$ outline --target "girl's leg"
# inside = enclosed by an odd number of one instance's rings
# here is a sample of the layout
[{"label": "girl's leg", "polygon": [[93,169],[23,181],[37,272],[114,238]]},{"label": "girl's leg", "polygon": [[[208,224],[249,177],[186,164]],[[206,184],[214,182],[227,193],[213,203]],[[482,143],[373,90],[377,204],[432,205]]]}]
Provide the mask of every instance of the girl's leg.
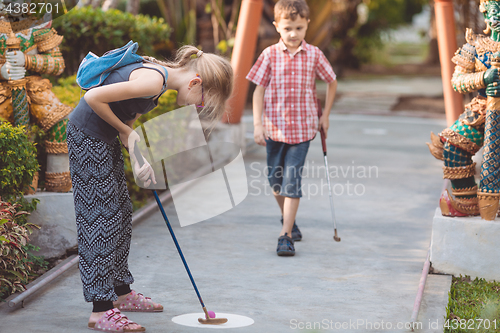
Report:
[{"label": "girl's leg", "polygon": [[[121,150],[121,143],[116,139],[112,148],[113,167],[114,166],[112,174],[114,178],[117,187],[116,192],[118,200],[117,203],[120,210],[120,228],[117,241],[114,259],[116,274],[114,284],[115,287],[133,284],[134,280],[128,266],[128,261],[132,232],[132,205],[127,186],[124,170],[124,162]],[[117,293],[118,296],[123,295],[127,288],[118,288],[121,293]]]},{"label": "girl's leg", "polygon": [[[114,282],[114,290],[118,298],[114,303],[114,307],[118,308],[125,300],[131,292],[130,286],[134,281],[128,266],[128,261],[132,232],[132,205],[127,186],[124,170],[124,161],[121,148],[121,145],[117,139],[113,146],[113,161],[114,168],[113,173],[117,186],[118,207],[121,207],[121,227],[117,242],[115,254],[115,270],[116,274]],[[159,304],[153,303],[154,310],[161,310],[164,308]],[[136,295],[133,299],[140,301],[140,296]]]},{"label": "girl's leg", "polygon": [[79,264],[81,278],[83,285],[84,297],[87,302],[100,301],[112,301],[116,299],[116,295],[114,291],[115,265],[115,253],[120,226],[116,213],[118,203],[114,187],[114,180],[111,174],[113,169],[112,163],[111,150],[107,143],[87,135],[79,130],[70,122],[68,126],[67,136],[77,228],[79,252]]},{"label": "girl's leg", "polygon": [[[94,304],[93,311],[89,319],[89,324],[94,324],[109,310],[113,308],[113,301],[117,299],[114,287],[116,274],[115,265],[116,251],[119,239],[121,220],[119,201],[114,178],[112,174],[113,166],[112,149],[107,143],[87,135],[70,123],[67,128],[67,138],[76,218],[79,253],[79,266],[85,300]],[[133,323],[125,326],[129,329],[139,329],[141,325]]]}]

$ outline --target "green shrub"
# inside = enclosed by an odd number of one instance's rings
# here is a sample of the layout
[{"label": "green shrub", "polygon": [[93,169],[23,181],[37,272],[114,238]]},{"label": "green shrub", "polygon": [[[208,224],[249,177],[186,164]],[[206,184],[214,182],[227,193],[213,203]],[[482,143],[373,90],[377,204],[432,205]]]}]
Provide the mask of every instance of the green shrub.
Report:
[{"label": "green shrub", "polygon": [[131,40],[139,43],[138,53],[157,57],[161,56],[160,52],[168,48],[167,44],[171,33],[171,29],[162,18],[151,18],[146,15],[133,15],[129,13],[125,13],[115,9],[111,9],[105,12],[98,8],[82,7],[73,9],[66,14],[53,21],[53,26],[64,39],[61,45],[61,49],[66,65],[65,75],[75,74],[82,59],[90,51],[100,56],[107,51],[124,45]]},{"label": "green shrub", "polygon": [[0,150],[2,153],[0,156],[0,196],[5,200],[15,199],[21,195],[31,185],[34,175],[39,169],[39,165],[37,159],[37,152],[34,144],[29,139],[25,131],[24,126],[13,126],[7,122],[0,123]]},{"label": "green shrub", "polygon": [[[47,266],[42,258],[33,256],[29,254],[28,250],[37,250],[33,245],[28,244],[29,236],[32,232],[33,228],[41,228],[33,224],[25,223],[21,226],[19,220],[30,213],[23,211],[19,211],[20,204],[12,204],[0,200],[0,299],[6,298],[11,294],[16,292],[25,290],[25,284],[29,283],[29,278],[33,276],[33,270],[35,266]],[[35,265],[34,261],[38,262]]]},{"label": "green shrub", "polygon": [[53,89],[52,90],[61,102],[73,108],[76,107],[79,101],[84,95],[85,91],[80,88],[76,83],[76,74],[66,77],[57,79],[57,83],[53,85]]}]

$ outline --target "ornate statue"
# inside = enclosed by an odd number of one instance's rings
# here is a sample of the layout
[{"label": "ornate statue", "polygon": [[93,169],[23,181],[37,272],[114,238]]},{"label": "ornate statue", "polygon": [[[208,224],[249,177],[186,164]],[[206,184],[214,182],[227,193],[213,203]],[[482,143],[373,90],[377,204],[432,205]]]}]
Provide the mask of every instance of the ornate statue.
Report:
[{"label": "ornate statue", "polygon": [[[498,67],[500,60],[498,52],[500,48],[500,0],[481,0],[480,9],[484,16],[487,27],[484,31],[485,35],[473,33],[471,29],[467,29],[466,36],[467,43],[458,49],[452,60],[456,65],[452,80],[454,90],[461,93],[477,92],[478,94],[469,104],[465,105],[465,109],[457,121],[450,127],[444,130],[437,136],[431,133],[431,139],[432,143],[428,144],[431,152],[435,157],[444,161],[444,178],[450,179],[452,187],[452,196],[446,189],[440,200],[440,206],[443,216],[465,216],[478,215],[487,220],[493,220],[498,213],[500,190],[500,115],[500,81]],[[481,168],[479,188],[476,184],[474,176],[475,172],[475,165],[472,161],[472,157],[484,144],[483,162]]]},{"label": "ornate statue", "polygon": [[47,133],[47,139],[45,143],[47,154],[46,190],[51,191],[66,192],[71,189],[71,181],[69,173],[69,164],[66,140],[66,132],[67,116],[73,109],[61,103],[53,93],[50,81],[36,74],[47,74],[60,75],[65,67],[64,61],[58,47],[63,39],[51,26],[52,21],[45,19],[36,20],[32,17],[22,18],[12,18],[13,14],[9,14],[8,19],[5,15],[0,22],[0,117],[14,123],[27,125],[31,122],[35,123]]}]

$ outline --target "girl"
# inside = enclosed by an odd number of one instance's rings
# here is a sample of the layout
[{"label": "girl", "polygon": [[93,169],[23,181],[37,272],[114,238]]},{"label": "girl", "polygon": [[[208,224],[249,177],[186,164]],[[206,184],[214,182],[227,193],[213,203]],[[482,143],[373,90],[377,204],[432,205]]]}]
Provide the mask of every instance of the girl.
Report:
[{"label": "girl", "polygon": [[[162,62],[150,57],[145,57],[145,62],[131,64],[112,71],[102,85],[88,91],[71,114],[67,128],[67,138],[76,217],[79,251],[79,265],[85,301],[93,303],[93,310],[88,323],[89,328],[100,331],[110,330],[121,332],[143,332],[145,328],[129,320],[119,311],[161,312],[163,307],[129,288],[134,281],[127,264],[131,238],[131,225],[132,207],[126,184],[120,142],[127,148],[132,148],[139,137],[132,129],[134,121],[155,107],[160,96],[168,89],[177,90],[177,104],[204,106],[202,110],[214,123],[219,120],[224,110],[224,104],[231,94],[233,85],[233,73],[230,63],[220,56],[205,53],[192,46],[183,46],[178,52],[174,62]],[[148,186],[151,182],[156,183],[151,166],[147,162],[140,168],[135,158],[133,164],[136,175]]]}]

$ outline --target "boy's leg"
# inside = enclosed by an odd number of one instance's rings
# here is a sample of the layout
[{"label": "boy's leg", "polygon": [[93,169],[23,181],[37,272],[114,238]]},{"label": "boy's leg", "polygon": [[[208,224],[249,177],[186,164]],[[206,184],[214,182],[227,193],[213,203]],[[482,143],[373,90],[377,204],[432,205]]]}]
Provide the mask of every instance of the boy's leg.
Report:
[{"label": "boy's leg", "polygon": [[286,197],[282,196],[284,202],[283,211],[283,226],[281,231],[280,236],[287,234],[290,235],[292,234],[292,230],[294,223],[297,211],[299,206],[300,198]]},{"label": "boy's leg", "polygon": [[277,142],[270,139],[266,139],[267,162],[268,170],[268,180],[276,200],[280,208],[281,213],[283,214],[284,197],[280,195],[283,178],[284,170],[284,162],[287,145],[281,142]]},{"label": "boy's leg", "polygon": [[290,145],[285,155],[284,174],[281,193],[284,197],[283,210],[283,221],[282,236],[286,232],[290,236],[293,227],[302,194],[301,186],[302,172],[309,147],[310,141],[306,141],[295,145]]},{"label": "boy's leg", "polygon": [[280,208],[280,210],[283,217],[284,205],[285,197],[279,194],[279,192],[275,192],[273,191],[274,196]]}]

